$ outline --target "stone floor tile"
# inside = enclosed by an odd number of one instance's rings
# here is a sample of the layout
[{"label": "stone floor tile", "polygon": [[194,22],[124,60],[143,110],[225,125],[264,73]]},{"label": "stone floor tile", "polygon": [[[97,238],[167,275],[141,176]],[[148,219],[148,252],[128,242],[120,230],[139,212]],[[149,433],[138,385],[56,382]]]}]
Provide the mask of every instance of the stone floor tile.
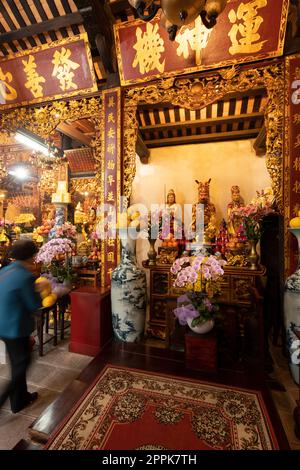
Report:
[{"label": "stone floor tile", "polygon": [[9,450],[13,448],[17,443],[21,439],[28,435],[28,428],[34,419],[25,415],[19,414],[13,414],[10,412],[2,409],[0,412],[0,450]]}]

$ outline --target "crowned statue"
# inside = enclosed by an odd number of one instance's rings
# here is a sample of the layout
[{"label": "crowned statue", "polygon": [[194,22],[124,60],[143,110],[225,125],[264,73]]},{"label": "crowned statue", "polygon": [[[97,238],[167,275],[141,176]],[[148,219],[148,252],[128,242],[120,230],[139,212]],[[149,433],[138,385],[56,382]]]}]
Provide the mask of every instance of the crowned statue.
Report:
[{"label": "crowned statue", "polygon": [[241,195],[239,186],[235,185],[231,187],[231,202],[227,206],[227,228],[229,237],[234,239],[237,238],[238,232],[243,221],[243,218],[237,213],[234,212],[244,205],[244,201]]},{"label": "crowned statue", "polygon": [[[198,203],[193,205],[192,214],[192,229],[195,234],[197,225],[197,215],[203,215],[204,225],[204,243],[211,243],[214,239],[216,232],[216,210],[214,204],[210,202],[210,195],[209,190],[210,186],[211,178],[205,182],[200,182],[197,180],[195,180],[198,186]],[[197,243],[199,240],[197,239],[199,235],[197,233],[196,238]]]}]

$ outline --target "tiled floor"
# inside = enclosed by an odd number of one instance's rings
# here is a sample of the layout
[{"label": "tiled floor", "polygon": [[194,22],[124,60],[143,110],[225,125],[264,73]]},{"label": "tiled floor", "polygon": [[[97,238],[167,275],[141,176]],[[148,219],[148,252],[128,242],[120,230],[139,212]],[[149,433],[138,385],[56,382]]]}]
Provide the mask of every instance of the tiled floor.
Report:
[{"label": "tiled floor", "polygon": [[296,438],[294,431],[294,427],[293,412],[296,406],[296,401],[299,400],[299,385],[296,385],[291,376],[289,371],[287,359],[283,355],[280,347],[271,347],[271,352],[274,362],[274,372],[270,375],[285,387],[286,391],[280,391],[272,390],[272,396],[279,414],[290,445],[291,449],[296,450],[300,450],[300,440]]},{"label": "tiled floor", "polygon": [[[30,391],[38,391],[39,395],[39,399],[33,404],[25,409],[17,415],[11,413],[8,401],[0,411],[0,450],[11,449],[21,438],[28,439],[28,427],[41,413],[67,386],[85,368],[92,358],[68,352],[68,340],[59,343],[56,348],[51,347],[50,342],[45,350],[45,355],[41,358],[34,352],[34,361],[28,375],[28,383]],[[281,348],[272,347],[272,354],[275,363],[273,376],[279,383],[285,387],[286,391],[272,391],[273,397],[284,427],[291,448],[295,450],[300,450],[300,441],[295,436],[294,432],[293,411],[296,405],[296,401],[299,397],[298,393],[298,388],[291,378],[289,372],[286,358],[284,358],[281,352]],[[0,388],[6,383],[9,373],[7,365],[0,365]]]},{"label": "tiled floor", "polygon": [[[41,358],[35,351],[32,365],[28,374],[28,388],[30,392],[36,391],[40,394],[38,400],[18,414],[12,414],[10,410],[10,403],[7,401],[0,411],[0,450],[5,450],[12,449],[20,439],[28,439],[28,427],[67,386],[71,382],[72,382],[87,365],[91,361],[91,357],[76,354],[68,352],[68,341],[67,339],[59,343],[54,349],[49,342],[45,348],[45,355]],[[0,389],[6,383],[9,375],[9,369],[7,365],[0,365]]]}]

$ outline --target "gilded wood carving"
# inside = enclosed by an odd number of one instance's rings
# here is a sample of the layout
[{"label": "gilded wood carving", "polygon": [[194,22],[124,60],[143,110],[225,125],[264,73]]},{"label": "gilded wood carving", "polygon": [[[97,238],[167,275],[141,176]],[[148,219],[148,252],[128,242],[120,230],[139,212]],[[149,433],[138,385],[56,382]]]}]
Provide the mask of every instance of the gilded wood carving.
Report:
[{"label": "gilded wood carving", "polygon": [[124,196],[130,197],[135,171],[135,162],[136,154],[135,149],[138,126],[136,115],[138,105],[147,104],[168,103],[192,110],[201,109],[233,92],[244,92],[259,87],[265,87],[268,95],[268,103],[265,110],[265,123],[267,131],[267,167],[272,181],[272,185],[279,209],[283,213],[283,142],[284,120],[284,65],[281,61],[268,66],[251,69],[243,69],[236,66],[209,76],[193,78],[169,78],[147,86],[128,89],[125,93],[124,108],[124,126],[123,130],[124,142],[123,168],[124,182]]},{"label": "gilded wood carving", "polygon": [[91,146],[93,147],[96,164],[96,171],[95,184],[98,188],[98,192],[101,198],[101,192],[102,184],[100,167],[102,149],[101,144],[102,110],[102,101],[100,97],[93,97],[78,100],[64,101],[57,101],[44,106],[28,108],[23,107],[0,115],[0,127],[2,131],[0,134],[0,144],[4,145],[13,140],[9,136],[20,128],[24,128],[41,137],[47,140],[55,130],[60,123],[66,121],[73,121],[84,118],[91,118],[95,127],[95,134],[91,142]]}]

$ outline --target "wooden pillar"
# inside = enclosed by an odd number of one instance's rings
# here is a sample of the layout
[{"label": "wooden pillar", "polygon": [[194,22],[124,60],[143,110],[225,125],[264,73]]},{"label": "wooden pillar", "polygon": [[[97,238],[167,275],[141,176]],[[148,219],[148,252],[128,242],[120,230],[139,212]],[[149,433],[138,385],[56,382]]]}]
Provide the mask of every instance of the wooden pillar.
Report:
[{"label": "wooden pillar", "polygon": [[300,208],[300,53],[286,58],[286,73],[285,126],[285,156],[283,177],[284,179],[284,203],[285,235],[286,239],[285,248],[285,266],[286,276],[295,271],[297,264],[297,242],[294,236],[288,232],[288,228],[289,220],[296,215]]},{"label": "wooden pillar", "polygon": [[[103,114],[103,131],[102,135],[103,155],[101,174],[102,174],[102,202],[113,207],[118,214],[120,207],[121,179],[121,88],[114,88],[103,92],[102,112]],[[112,272],[119,262],[119,243],[118,239],[108,236],[102,243],[101,256],[102,265],[101,272],[101,285],[104,287],[110,285]],[[108,213],[99,215],[108,219],[109,226],[110,217]]]}]

